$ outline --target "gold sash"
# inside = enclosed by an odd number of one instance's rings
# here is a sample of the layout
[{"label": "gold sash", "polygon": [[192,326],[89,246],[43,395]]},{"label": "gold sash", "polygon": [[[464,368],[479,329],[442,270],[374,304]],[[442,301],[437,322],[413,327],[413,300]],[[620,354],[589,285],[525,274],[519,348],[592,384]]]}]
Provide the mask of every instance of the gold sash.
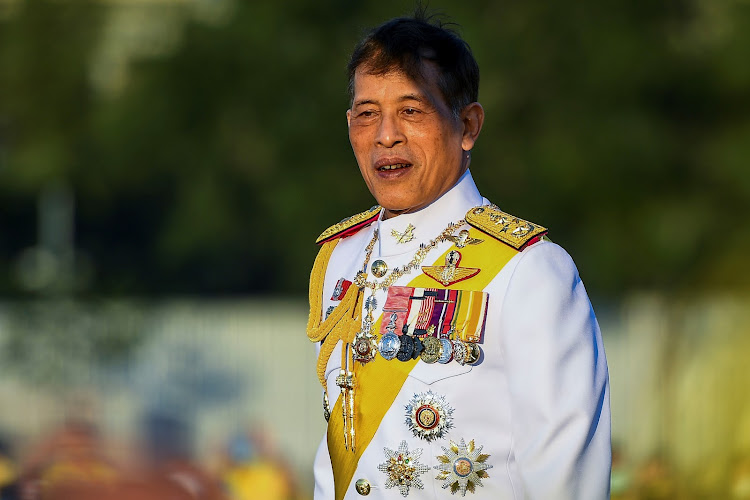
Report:
[{"label": "gold sash", "polygon": [[[354,363],[356,385],[355,392],[355,407],[356,452],[344,448],[342,404],[340,395],[331,411],[327,434],[328,447],[333,469],[336,500],[342,500],[350,484],[360,458],[375,434],[384,415],[391,406],[400,391],[410,372],[419,360],[404,362],[395,360],[389,361],[377,355],[374,360],[364,365]],[[518,251],[493,239],[487,239],[481,244],[467,246],[459,250],[462,254],[461,264],[481,268],[480,273],[469,279],[445,287],[436,281],[423,274],[415,277],[408,285],[413,287],[448,288],[462,290],[483,290]],[[447,251],[435,261],[437,265],[445,262]],[[481,233],[472,228],[470,232],[470,237],[482,237]],[[382,315],[373,327],[373,332],[379,332]]]}]

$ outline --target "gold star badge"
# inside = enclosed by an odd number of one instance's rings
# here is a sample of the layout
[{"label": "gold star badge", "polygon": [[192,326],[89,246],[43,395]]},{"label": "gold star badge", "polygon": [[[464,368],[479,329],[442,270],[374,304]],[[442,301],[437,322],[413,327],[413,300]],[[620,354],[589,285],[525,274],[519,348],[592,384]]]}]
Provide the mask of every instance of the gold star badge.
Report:
[{"label": "gold star badge", "polygon": [[451,441],[448,448],[442,447],[445,454],[436,457],[441,464],[432,467],[440,472],[435,479],[443,481],[442,488],[449,488],[452,494],[459,492],[465,497],[467,490],[474,493],[477,487],[483,486],[481,479],[490,477],[485,471],[493,466],[485,462],[490,456],[486,454],[481,454],[482,446],[476,446],[473,440],[466,444],[462,437],[459,443]]}]

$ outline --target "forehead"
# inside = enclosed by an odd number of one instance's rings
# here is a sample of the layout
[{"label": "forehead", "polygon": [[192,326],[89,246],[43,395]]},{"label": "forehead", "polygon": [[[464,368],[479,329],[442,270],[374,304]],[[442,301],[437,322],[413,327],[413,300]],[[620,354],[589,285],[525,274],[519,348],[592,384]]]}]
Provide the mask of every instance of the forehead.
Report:
[{"label": "forehead", "polygon": [[422,73],[424,77],[422,81],[416,81],[399,69],[395,69],[384,72],[374,72],[366,66],[362,66],[356,69],[353,81],[353,105],[363,100],[401,99],[409,96],[422,98],[437,106],[444,103],[437,85],[437,70],[430,64],[425,64]]}]

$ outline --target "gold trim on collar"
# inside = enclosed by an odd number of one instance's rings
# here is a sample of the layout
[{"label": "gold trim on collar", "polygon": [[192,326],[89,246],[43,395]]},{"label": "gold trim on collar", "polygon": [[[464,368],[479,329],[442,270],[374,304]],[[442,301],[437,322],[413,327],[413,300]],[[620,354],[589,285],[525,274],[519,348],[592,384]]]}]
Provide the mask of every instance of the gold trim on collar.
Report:
[{"label": "gold trim on collar", "polygon": [[330,239],[356,226],[376,217],[382,208],[379,206],[374,206],[368,210],[346,218],[342,220],[338,223],[331,226],[327,229],[317,238],[316,243],[320,243]]},{"label": "gold trim on collar", "polygon": [[466,215],[465,219],[467,223],[517,250],[521,249],[534,238],[547,233],[547,228],[538,225],[503,212],[493,205],[472,208]]}]

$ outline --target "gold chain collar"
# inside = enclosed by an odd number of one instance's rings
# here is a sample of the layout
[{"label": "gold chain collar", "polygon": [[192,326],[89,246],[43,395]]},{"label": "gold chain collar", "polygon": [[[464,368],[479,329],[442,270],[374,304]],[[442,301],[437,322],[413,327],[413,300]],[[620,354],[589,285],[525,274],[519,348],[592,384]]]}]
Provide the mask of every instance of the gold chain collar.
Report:
[{"label": "gold chain collar", "polygon": [[358,272],[352,283],[362,290],[367,287],[373,291],[387,289],[397,281],[402,276],[408,274],[413,270],[419,267],[426,257],[428,253],[440,243],[448,240],[455,230],[465,224],[465,220],[462,219],[454,223],[451,223],[435,238],[426,243],[422,243],[410,262],[402,266],[394,268],[388,276],[382,282],[371,281],[367,281],[367,268],[372,252],[375,243],[379,236],[379,232],[376,228],[372,239],[366,248],[362,271]]}]

